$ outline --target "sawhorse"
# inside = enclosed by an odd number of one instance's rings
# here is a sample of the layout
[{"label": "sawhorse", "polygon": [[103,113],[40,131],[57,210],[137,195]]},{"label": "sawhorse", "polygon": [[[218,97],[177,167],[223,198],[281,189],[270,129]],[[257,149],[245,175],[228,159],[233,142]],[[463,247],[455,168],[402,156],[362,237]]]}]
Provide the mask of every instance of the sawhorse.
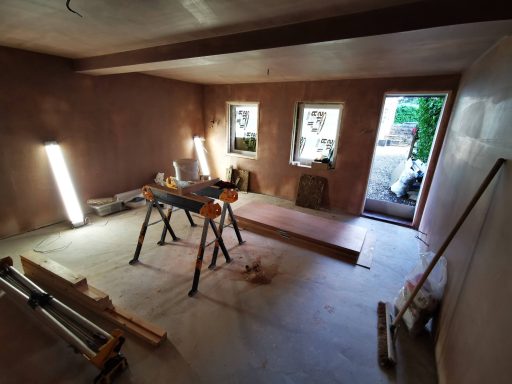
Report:
[{"label": "sawhorse", "polygon": [[219,203],[214,203],[213,199],[203,196],[189,194],[185,195],[177,195],[172,189],[154,184],[144,186],[142,190],[144,196],[148,202],[148,207],[145,220],[142,226],[134,258],[129,262],[132,266],[138,262],[141,248],[151,215],[152,210],[155,206],[160,214],[164,223],[164,230],[162,234],[160,242],[165,241],[165,236],[168,230],[174,241],[178,240],[171,227],[169,221],[172,211],[166,217],[158,203],[164,203],[189,211],[197,213],[204,217],[203,229],[200,244],[198,250],[192,286],[192,288],[187,295],[192,296],[197,292],[206,244],[206,240],[208,228],[211,227],[215,237],[216,242],[224,254],[227,263],[231,262],[231,259],[223,241],[222,237],[215,224],[214,219],[221,215],[221,209]]},{"label": "sawhorse", "polygon": [[159,221],[153,223],[149,223],[150,218],[153,208],[156,208],[160,215],[164,224],[164,230],[162,234],[161,239],[158,243],[159,245],[163,245],[165,241],[165,236],[167,231],[171,234],[173,241],[178,241],[179,239],[175,234],[170,224],[170,219],[172,211],[172,207],[169,211],[167,217],[164,213],[158,202],[148,200],[148,206],[146,214],[145,219],[141,228],[135,253],[133,259],[128,263],[132,265],[138,262],[138,260],[142,247],[147,229],[151,225],[157,224]]},{"label": "sawhorse", "polygon": [[[244,243],[235,217],[230,204],[238,201],[238,193],[232,189],[223,189],[213,186],[209,186],[194,193],[198,195],[205,196],[221,200],[223,204],[219,226],[219,232],[221,236],[225,227],[226,212],[228,213],[234,230],[240,245]],[[211,262],[208,268],[212,270],[215,269],[219,249],[219,245],[216,241]]]},{"label": "sawhorse", "polygon": [[[227,225],[225,226],[226,214],[229,214],[230,221],[238,240],[239,246],[245,242],[242,238],[237,222],[231,207],[231,203],[236,202],[238,198],[238,195],[236,191],[231,189],[223,189],[211,186],[210,186],[195,192],[197,195],[204,196],[221,200],[223,204],[220,221],[218,227],[219,236],[222,236],[223,230]],[[208,268],[213,271],[216,267],[216,263],[219,250],[219,245],[217,241],[215,241],[215,245],[211,262]],[[166,226],[163,227],[161,241],[157,244],[162,245],[164,244],[167,231]],[[192,227],[196,226],[188,210],[184,210]],[[169,210],[167,217],[169,222],[173,210]]]}]

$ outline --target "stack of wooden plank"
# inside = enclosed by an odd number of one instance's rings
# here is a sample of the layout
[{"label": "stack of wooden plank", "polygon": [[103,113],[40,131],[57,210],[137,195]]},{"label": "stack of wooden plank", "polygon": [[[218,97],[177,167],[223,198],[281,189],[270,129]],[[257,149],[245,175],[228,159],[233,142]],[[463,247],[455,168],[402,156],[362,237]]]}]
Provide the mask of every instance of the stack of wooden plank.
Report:
[{"label": "stack of wooden plank", "polygon": [[258,203],[250,203],[235,209],[234,214],[240,226],[251,231],[288,241],[295,245],[301,246],[342,258],[353,263],[369,268],[371,263],[371,255],[366,254],[364,258],[360,257],[367,232],[365,228],[296,211],[273,205]]},{"label": "stack of wooden plank", "polygon": [[161,344],[167,337],[167,332],[156,325],[151,324],[126,310],[114,305],[108,295],[100,290],[88,284],[86,277],[72,271],[56,262],[45,257],[34,253],[20,257],[25,275],[53,295],[60,299],[66,299],[71,300],[84,307],[100,315],[128,332],[137,336],[154,346]]}]

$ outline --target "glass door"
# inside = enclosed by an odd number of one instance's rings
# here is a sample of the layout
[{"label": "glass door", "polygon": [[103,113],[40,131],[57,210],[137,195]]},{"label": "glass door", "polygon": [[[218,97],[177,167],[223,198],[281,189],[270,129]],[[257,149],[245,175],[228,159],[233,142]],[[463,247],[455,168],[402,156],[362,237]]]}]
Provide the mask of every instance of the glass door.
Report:
[{"label": "glass door", "polygon": [[427,172],[430,157],[446,100],[448,94],[429,94],[425,95],[401,94],[387,94],[384,100],[369,180],[367,186],[364,215],[411,225],[419,199],[423,198],[422,193],[422,184]]}]

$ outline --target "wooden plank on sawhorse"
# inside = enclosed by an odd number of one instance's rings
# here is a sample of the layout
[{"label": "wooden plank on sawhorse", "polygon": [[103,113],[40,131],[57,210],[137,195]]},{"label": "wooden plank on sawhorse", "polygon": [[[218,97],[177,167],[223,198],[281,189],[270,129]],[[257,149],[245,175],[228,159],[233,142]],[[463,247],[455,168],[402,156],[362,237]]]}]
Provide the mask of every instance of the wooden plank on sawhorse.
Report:
[{"label": "wooden plank on sawhorse", "polygon": [[[176,180],[170,177],[166,179],[164,187],[172,190],[175,195],[187,195],[194,192],[215,184],[221,180],[218,178],[202,181],[188,181],[188,182]],[[159,184],[151,184],[151,186],[164,186]],[[181,185],[186,184],[183,186]]]},{"label": "wooden plank on sawhorse", "polygon": [[[202,181],[196,182],[189,182],[187,186],[171,185],[168,178],[166,181],[166,186],[164,186],[165,190],[170,191],[175,195],[187,196],[196,192],[212,186],[220,181],[219,177],[211,180]],[[191,216],[189,211],[185,209],[185,213],[188,219],[191,226],[195,227],[196,225]],[[165,243],[166,229],[164,228],[162,232],[162,236],[159,245],[163,245]],[[168,221],[169,221],[173,210],[169,210],[167,216]],[[158,184],[152,184],[151,186],[155,188],[159,186]]]},{"label": "wooden plank on sawhorse", "polygon": [[187,195],[198,191],[213,185],[220,181],[219,177],[214,179],[198,182],[194,182],[184,187],[180,187],[178,188],[179,192],[179,194],[183,195]]},{"label": "wooden plank on sawhorse", "polygon": [[151,184],[143,187],[142,192],[144,196],[149,203],[146,217],[142,226],[137,246],[134,256],[130,262],[131,266],[138,262],[142,245],[151,214],[152,209],[156,206],[164,222],[166,228],[174,239],[176,239],[168,220],[159,205],[161,203],[169,205],[199,214],[204,217],[203,229],[195,266],[192,288],[187,295],[192,296],[197,292],[203,260],[208,229],[210,226],[228,264],[232,261],[214,221],[221,213],[221,209],[219,204],[215,203],[213,199],[203,196],[192,194],[183,195],[177,194],[175,190],[155,184]]}]

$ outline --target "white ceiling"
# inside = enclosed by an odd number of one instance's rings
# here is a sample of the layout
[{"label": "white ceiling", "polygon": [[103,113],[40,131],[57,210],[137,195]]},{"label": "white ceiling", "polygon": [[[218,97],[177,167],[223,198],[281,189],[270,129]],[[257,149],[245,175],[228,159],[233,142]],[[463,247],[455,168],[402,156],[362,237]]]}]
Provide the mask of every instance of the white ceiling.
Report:
[{"label": "white ceiling", "polygon": [[[118,0],[71,0],[71,7],[82,14],[82,18],[68,11],[65,0],[1,0],[0,5],[0,45],[77,59],[249,31],[403,4],[412,0],[240,0],[236,1],[224,0],[146,0],[142,1]],[[268,49],[253,49],[232,53],[153,62],[97,70],[95,74],[135,72],[200,83],[236,83],[383,77],[460,73],[501,38],[512,33],[512,20],[465,24],[363,37]]]},{"label": "white ceiling", "polygon": [[151,75],[207,84],[216,84],[343,79],[431,75],[460,73],[503,36],[512,32],[512,21],[501,21],[469,24],[390,34],[279,48],[236,53],[158,63],[163,68],[145,72]]},{"label": "white ceiling", "polygon": [[323,18],[329,16],[357,12],[412,2],[415,0],[71,0],[70,7],[84,16],[82,18],[68,11],[66,7],[66,0],[0,0],[0,45],[56,55],[71,58],[81,58],[215,36],[222,35]]}]

